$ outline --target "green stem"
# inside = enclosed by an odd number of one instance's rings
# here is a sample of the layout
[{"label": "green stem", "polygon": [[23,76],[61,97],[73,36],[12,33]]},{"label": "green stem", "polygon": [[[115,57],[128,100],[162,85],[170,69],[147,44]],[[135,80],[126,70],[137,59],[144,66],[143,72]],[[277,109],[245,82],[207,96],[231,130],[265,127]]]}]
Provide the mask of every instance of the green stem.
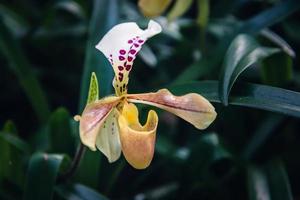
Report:
[{"label": "green stem", "polygon": [[208,22],[209,16],[209,12],[210,8],[209,4],[209,0],[198,0],[198,9],[197,24],[199,25],[200,29],[200,47],[202,52],[204,52],[205,47],[206,27]]},{"label": "green stem", "polygon": [[76,172],[83,157],[86,149],[86,148],[80,141],[80,144],[78,146],[77,151],[72,162],[70,167],[65,173],[60,176],[59,176],[57,181],[60,183],[64,182],[71,178],[75,173]]}]

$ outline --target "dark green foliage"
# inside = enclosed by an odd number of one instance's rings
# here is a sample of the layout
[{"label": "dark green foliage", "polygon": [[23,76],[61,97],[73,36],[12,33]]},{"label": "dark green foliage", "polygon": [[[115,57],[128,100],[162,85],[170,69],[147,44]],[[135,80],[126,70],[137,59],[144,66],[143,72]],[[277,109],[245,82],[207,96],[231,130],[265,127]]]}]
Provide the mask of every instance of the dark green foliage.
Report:
[{"label": "dark green foliage", "polygon": [[[135,170],[122,158],[111,165],[99,151],[93,152],[87,149],[73,177],[64,178],[70,167],[79,142],[78,122],[74,121],[73,116],[81,113],[87,103],[113,93],[112,83],[113,71],[105,57],[95,48],[96,44],[111,27],[121,22],[134,21],[144,28],[149,21],[138,11],[137,0],[94,0],[28,1],[5,1],[0,3],[0,84],[1,88],[0,109],[0,199],[8,200],[21,199],[82,199],[86,200],[103,199],[177,199],[238,200],[242,199],[257,200],[290,200],[299,198],[300,176],[300,134],[300,75],[299,71],[300,35],[299,10],[300,4],[299,0],[273,1],[229,1],[225,0],[211,1],[194,0],[170,26],[163,25],[164,31],[147,42],[137,58],[130,76],[128,93],[153,91],[166,87],[178,95],[194,92],[202,95],[213,103],[218,114],[216,121],[206,130],[200,131],[183,121],[165,112],[158,112],[160,118],[154,159],[146,170]],[[92,71],[96,73],[99,85],[99,95],[94,75],[90,94],[89,86]],[[149,107],[139,106],[140,114],[144,120]],[[169,9],[163,16],[169,16]]]}]

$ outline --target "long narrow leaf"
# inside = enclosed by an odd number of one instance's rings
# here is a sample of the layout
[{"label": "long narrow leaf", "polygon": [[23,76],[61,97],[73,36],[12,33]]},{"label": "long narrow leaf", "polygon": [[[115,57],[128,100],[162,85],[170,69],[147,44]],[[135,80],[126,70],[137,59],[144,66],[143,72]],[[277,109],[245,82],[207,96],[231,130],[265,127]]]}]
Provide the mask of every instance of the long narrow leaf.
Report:
[{"label": "long narrow leaf", "polygon": [[249,200],[271,200],[271,196],[268,183],[267,177],[263,170],[257,167],[252,166],[247,168],[247,180],[248,192]]},{"label": "long narrow leaf", "polygon": [[[280,88],[257,84],[243,83],[245,84],[238,84],[233,90],[229,99],[229,104],[255,108],[284,114],[296,117],[300,117],[300,93],[293,91]],[[218,95],[218,81],[200,81],[198,82],[193,82],[170,87],[168,88],[176,94],[183,94],[191,92],[199,93],[211,101],[220,103],[221,101]]]},{"label": "long narrow leaf", "polygon": [[247,172],[247,180],[249,199],[252,200],[291,200],[293,199],[290,187],[290,185],[283,162],[280,160],[274,160],[269,162],[266,167],[260,167],[252,166],[248,168]]},{"label": "long narrow leaf", "polygon": [[239,34],[242,33],[257,34],[262,30],[273,25],[281,20],[282,20],[296,11],[300,8],[300,4],[298,0],[286,0],[288,1],[283,1],[277,5],[274,6],[269,9],[262,12],[242,23],[238,29],[229,35],[225,38],[223,38],[222,42],[214,48],[214,53],[208,57],[203,58],[200,63],[212,63],[208,65],[210,66],[206,66],[207,70],[203,71],[201,65],[197,65],[193,64],[187,68],[181,73],[179,75],[174,83],[182,83],[186,81],[194,80],[198,78],[208,74],[211,72],[221,63],[226,51],[232,40],[234,38]]},{"label": "long narrow leaf", "polygon": [[221,74],[219,85],[219,92],[221,101],[226,105],[228,104],[228,96],[233,85],[236,80],[241,73],[250,66],[266,57],[278,52],[278,49],[263,47],[259,46],[255,39],[247,35],[242,34],[237,36],[231,44],[226,54],[224,63],[223,68]]},{"label": "long narrow leaf", "polygon": [[282,161],[278,159],[279,160],[274,160],[269,163],[267,168],[267,172],[270,188],[272,199],[273,200],[281,200],[283,199],[287,200],[291,200],[293,199],[289,181],[286,169]]},{"label": "long narrow leaf", "polygon": [[266,10],[262,12],[250,19],[245,22],[237,32],[254,34],[261,30],[274,24],[282,20],[286,17],[298,10],[300,8],[300,4],[298,0],[287,0],[279,3],[269,9]]},{"label": "long narrow leaf", "polygon": [[295,51],[292,48],[286,41],[274,32],[269,29],[264,29],[259,33],[263,36],[271,41],[275,44],[279,46],[285,53],[291,57],[295,57],[296,55]]},{"label": "long narrow leaf", "polygon": [[39,82],[35,76],[33,70],[24,54],[21,49],[18,43],[6,26],[3,21],[3,19],[0,15],[0,51],[6,58],[9,64],[10,68],[17,78],[19,82],[31,104],[38,118],[42,122],[46,122],[46,121],[50,114],[50,109],[47,100]]}]

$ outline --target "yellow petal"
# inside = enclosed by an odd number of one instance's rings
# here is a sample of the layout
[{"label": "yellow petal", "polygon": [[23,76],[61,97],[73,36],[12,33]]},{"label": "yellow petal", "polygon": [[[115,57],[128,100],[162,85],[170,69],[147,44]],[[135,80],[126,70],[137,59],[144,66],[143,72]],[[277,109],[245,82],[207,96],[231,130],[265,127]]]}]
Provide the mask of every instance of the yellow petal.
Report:
[{"label": "yellow petal", "polygon": [[110,163],[115,161],[120,157],[121,153],[121,147],[119,133],[118,120],[117,122],[118,116],[118,111],[114,108],[113,108],[108,117],[107,117],[99,130],[99,133],[96,140],[96,145],[99,150],[105,155]]},{"label": "yellow petal", "polygon": [[205,129],[213,122],[217,115],[213,106],[205,98],[198,94],[194,93],[187,94],[183,96],[175,96],[166,89],[162,89],[155,93],[131,94],[127,96],[129,102],[141,103],[155,106],[170,112],[178,116],[192,124],[199,129]]},{"label": "yellow petal", "polygon": [[[119,103],[120,99],[119,97],[108,97],[103,99],[102,99],[93,103],[88,104],[84,110],[81,117],[80,118],[80,125],[79,129],[80,133],[80,138],[83,144],[87,146],[92,150],[95,151],[96,149],[95,145],[97,136],[98,136],[100,128],[107,117],[114,107]],[[77,119],[79,119],[78,116]]]},{"label": "yellow petal", "polygon": [[134,168],[139,169],[143,169],[149,166],[152,160],[154,153],[156,133],[157,126],[158,122],[158,118],[156,112],[152,110],[149,111],[147,121],[144,126],[141,126],[138,119],[138,110],[134,104],[129,104],[125,103],[123,108],[122,113],[119,117],[120,136],[122,148],[122,151],[126,159]]},{"label": "yellow petal", "polygon": [[168,7],[172,1],[173,0],[139,0],[138,5],[140,9],[144,16],[151,18],[152,17],[156,17],[162,14]]}]

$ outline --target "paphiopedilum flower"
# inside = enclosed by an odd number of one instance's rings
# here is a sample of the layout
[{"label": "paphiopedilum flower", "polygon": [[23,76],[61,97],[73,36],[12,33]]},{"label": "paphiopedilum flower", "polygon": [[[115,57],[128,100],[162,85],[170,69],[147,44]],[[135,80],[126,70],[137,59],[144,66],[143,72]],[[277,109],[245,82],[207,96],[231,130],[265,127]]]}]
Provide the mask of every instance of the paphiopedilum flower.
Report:
[{"label": "paphiopedilum flower", "polygon": [[129,74],[132,69],[133,62],[138,52],[147,39],[161,32],[161,26],[154,21],[150,21],[147,29],[143,30],[138,27],[136,23],[124,23],[114,26],[102,39],[96,46],[107,58],[110,62],[113,68],[115,75],[113,82],[113,86],[115,90],[115,95],[106,97],[91,103],[87,104],[80,118],[80,136],[82,143],[94,151],[99,150],[107,157],[109,162],[114,162],[119,158],[122,152],[129,163],[136,169],[144,169],[149,165],[153,157],[155,146],[156,131],[158,123],[158,117],[155,111],[150,110],[145,125],[141,125],[138,117],[139,113],[137,107],[132,103],[143,103],[163,109],[172,113],[192,124],[198,129],[205,129],[213,122],[216,117],[216,113],[214,107],[203,97],[198,94],[192,93],[181,96],[175,96],[166,89],[162,89],[153,93],[127,94],[127,87],[129,79]]}]

